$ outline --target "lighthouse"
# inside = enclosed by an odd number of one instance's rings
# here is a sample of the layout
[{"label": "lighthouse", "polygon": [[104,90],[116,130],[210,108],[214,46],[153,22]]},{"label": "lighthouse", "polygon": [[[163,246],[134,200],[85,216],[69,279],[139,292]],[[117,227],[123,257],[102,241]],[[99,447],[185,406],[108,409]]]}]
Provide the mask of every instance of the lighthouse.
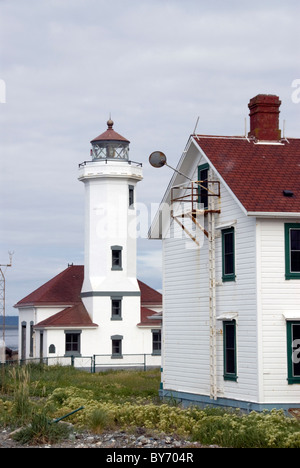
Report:
[{"label": "lighthouse", "polygon": [[[84,278],[81,294],[82,300],[93,322],[105,326],[106,334],[101,339],[106,340],[108,336],[123,337],[126,330],[139,322],[141,306],[140,299],[140,288],[137,280],[136,265],[136,187],[138,182],[142,180],[142,164],[129,160],[129,141],[114,130],[111,118],[107,123],[107,130],[91,141],[91,160],[79,164],[79,180],[83,182],[85,187],[85,233]],[[116,339],[119,343],[120,338]]]},{"label": "lighthouse", "polygon": [[20,321],[22,325],[20,335],[20,349],[24,359],[35,357],[46,357],[58,359],[71,357],[75,366],[85,367],[87,362],[93,362],[94,368],[110,368],[118,366],[160,366],[162,307],[162,295],[137,278],[136,266],[137,248],[137,200],[136,193],[137,183],[143,179],[142,164],[129,160],[129,141],[115,131],[113,122],[110,118],[107,123],[107,130],[91,141],[91,158],[79,165],[78,179],[84,183],[85,219],[84,265],[68,264],[67,268],[21,300],[15,305],[19,310]]}]

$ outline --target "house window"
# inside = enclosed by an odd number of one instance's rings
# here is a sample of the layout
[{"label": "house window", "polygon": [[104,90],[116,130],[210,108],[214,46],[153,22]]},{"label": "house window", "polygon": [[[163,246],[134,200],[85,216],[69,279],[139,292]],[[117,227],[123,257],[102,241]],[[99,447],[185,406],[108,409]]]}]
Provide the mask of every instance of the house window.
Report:
[{"label": "house window", "polygon": [[122,298],[116,297],[112,297],[111,300],[111,320],[122,320]]},{"label": "house window", "polygon": [[203,204],[205,209],[209,208],[208,207],[208,189],[207,191],[208,183],[207,181],[208,179],[209,164],[205,164],[203,165],[198,166],[198,181],[202,181],[200,186],[198,188],[198,202]]},{"label": "house window", "polygon": [[122,342],[123,336],[119,335],[113,335],[115,336],[111,336],[112,344],[112,358],[122,358]]},{"label": "house window", "polygon": [[300,279],[300,224],[291,223],[287,223],[285,226],[285,273],[286,279]]},{"label": "house window", "polygon": [[236,320],[230,321],[223,321],[223,332],[224,366],[224,380],[232,380],[236,381],[237,379],[236,351]]},{"label": "house window", "polygon": [[80,338],[81,332],[73,331],[66,331],[65,334],[65,355],[68,356],[76,355],[80,355]]},{"label": "house window", "polygon": [[130,185],[129,186],[129,208],[134,208],[134,186]]},{"label": "house window", "polygon": [[30,323],[30,352],[29,356],[32,357],[33,357],[34,345],[34,323],[32,320]]},{"label": "house window", "polygon": [[122,270],[122,247],[120,246],[113,246],[111,247],[112,253],[112,270]]},{"label": "house window", "polygon": [[287,347],[288,369],[288,384],[300,383],[300,321],[287,321]]},{"label": "house window", "polygon": [[43,359],[44,353],[44,335],[43,331],[40,331],[40,359]]},{"label": "house window", "polygon": [[22,322],[21,327],[21,360],[26,359],[26,322]]},{"label": "house window", "polygon": [[230,281],[235,281],[235,237],[234,228],[230,228],[222,230],[222,278],[223,282]]},{"label": "house window", "polygon": [[155,355],[161,355],[161,330],[159,329],[155,330],[152,330],[152,354]]}]

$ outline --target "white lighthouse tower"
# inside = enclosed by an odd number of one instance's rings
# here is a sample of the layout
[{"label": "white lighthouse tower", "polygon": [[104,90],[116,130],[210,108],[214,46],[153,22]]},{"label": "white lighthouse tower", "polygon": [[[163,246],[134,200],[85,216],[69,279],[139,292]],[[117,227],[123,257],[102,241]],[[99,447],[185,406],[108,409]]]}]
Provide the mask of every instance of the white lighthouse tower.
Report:
[{"label": "white lighthouse tower", "polygon": [[109,119],[107,130],[91,141],[91,160],[79,164],[79,180],[85,184],[85,256],[84,265],[70,265],[60,273],[17,303],[21,323],[20,348],[24,359],[35,357],[64,358],[71,357],[76,366],[85,367],[89,361],[97,368],[148,366],[160,366],[162,310],[162,295],[136,277],[137,220],[136,191],[137,182],[142,180],[142,165],[129,160],[129,141],[114,131],[113,122]]},{"label": "white lighthouse tower", "polygon": [[[136,275],[136,186],[138,181],[142,180],[142,164],[129,161],[129,141],[114,131],[113,126],[113,121],[109,119],[107,131],[92,140],[91,160],[79,165],[79,180],[85,184],[85,248],[84,279],[81,294],[82,300],[93,322],[98,323],[101,333],[102,352],[106,353],[115,343],[115,351],[116,355],[129,350],[129,342],[135,338],[129,330],[136,330],[136,325],[140,320],[141,307],[140,290]],[[127,348],[124,338],[126,334]]]}]

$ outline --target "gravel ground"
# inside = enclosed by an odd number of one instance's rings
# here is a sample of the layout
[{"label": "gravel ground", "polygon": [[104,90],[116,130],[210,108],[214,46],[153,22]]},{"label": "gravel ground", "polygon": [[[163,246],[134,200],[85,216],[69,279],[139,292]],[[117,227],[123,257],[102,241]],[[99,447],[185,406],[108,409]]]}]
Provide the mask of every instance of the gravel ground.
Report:
[{"label": "gravel ground", "polygon": [[13,433],[7,429],[0,429],[0,448],[157,448],[216,448],[216,446],[206,446],[183,439],[176,436],[172,436],[163,434],[157,435],[150,435],[142,428],[138,428],[134,434],[127,433],[122,431],[116,431],[106,432],[99,435],[86,432],[74,432],[70,438],[59,443],[51,445],[47,444],[35,445],[23,445],[13,440],[11,435]]}]

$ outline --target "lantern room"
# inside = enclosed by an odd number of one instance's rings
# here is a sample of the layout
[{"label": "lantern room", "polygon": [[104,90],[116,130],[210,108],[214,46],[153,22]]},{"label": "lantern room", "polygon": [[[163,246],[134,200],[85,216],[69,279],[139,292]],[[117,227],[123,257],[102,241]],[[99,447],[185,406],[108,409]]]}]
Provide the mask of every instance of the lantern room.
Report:
[{"label": "lantern room", "polygon": [[113,128],[114,123],[110,118],[107,123],[108,127],[106,131],[102,134],[98,136],[91,141],[92,148],[91,150],[91,154],[93,161],[101,159],[108,160],[129,160],[129,141],[119,134],[115,132]]}]

